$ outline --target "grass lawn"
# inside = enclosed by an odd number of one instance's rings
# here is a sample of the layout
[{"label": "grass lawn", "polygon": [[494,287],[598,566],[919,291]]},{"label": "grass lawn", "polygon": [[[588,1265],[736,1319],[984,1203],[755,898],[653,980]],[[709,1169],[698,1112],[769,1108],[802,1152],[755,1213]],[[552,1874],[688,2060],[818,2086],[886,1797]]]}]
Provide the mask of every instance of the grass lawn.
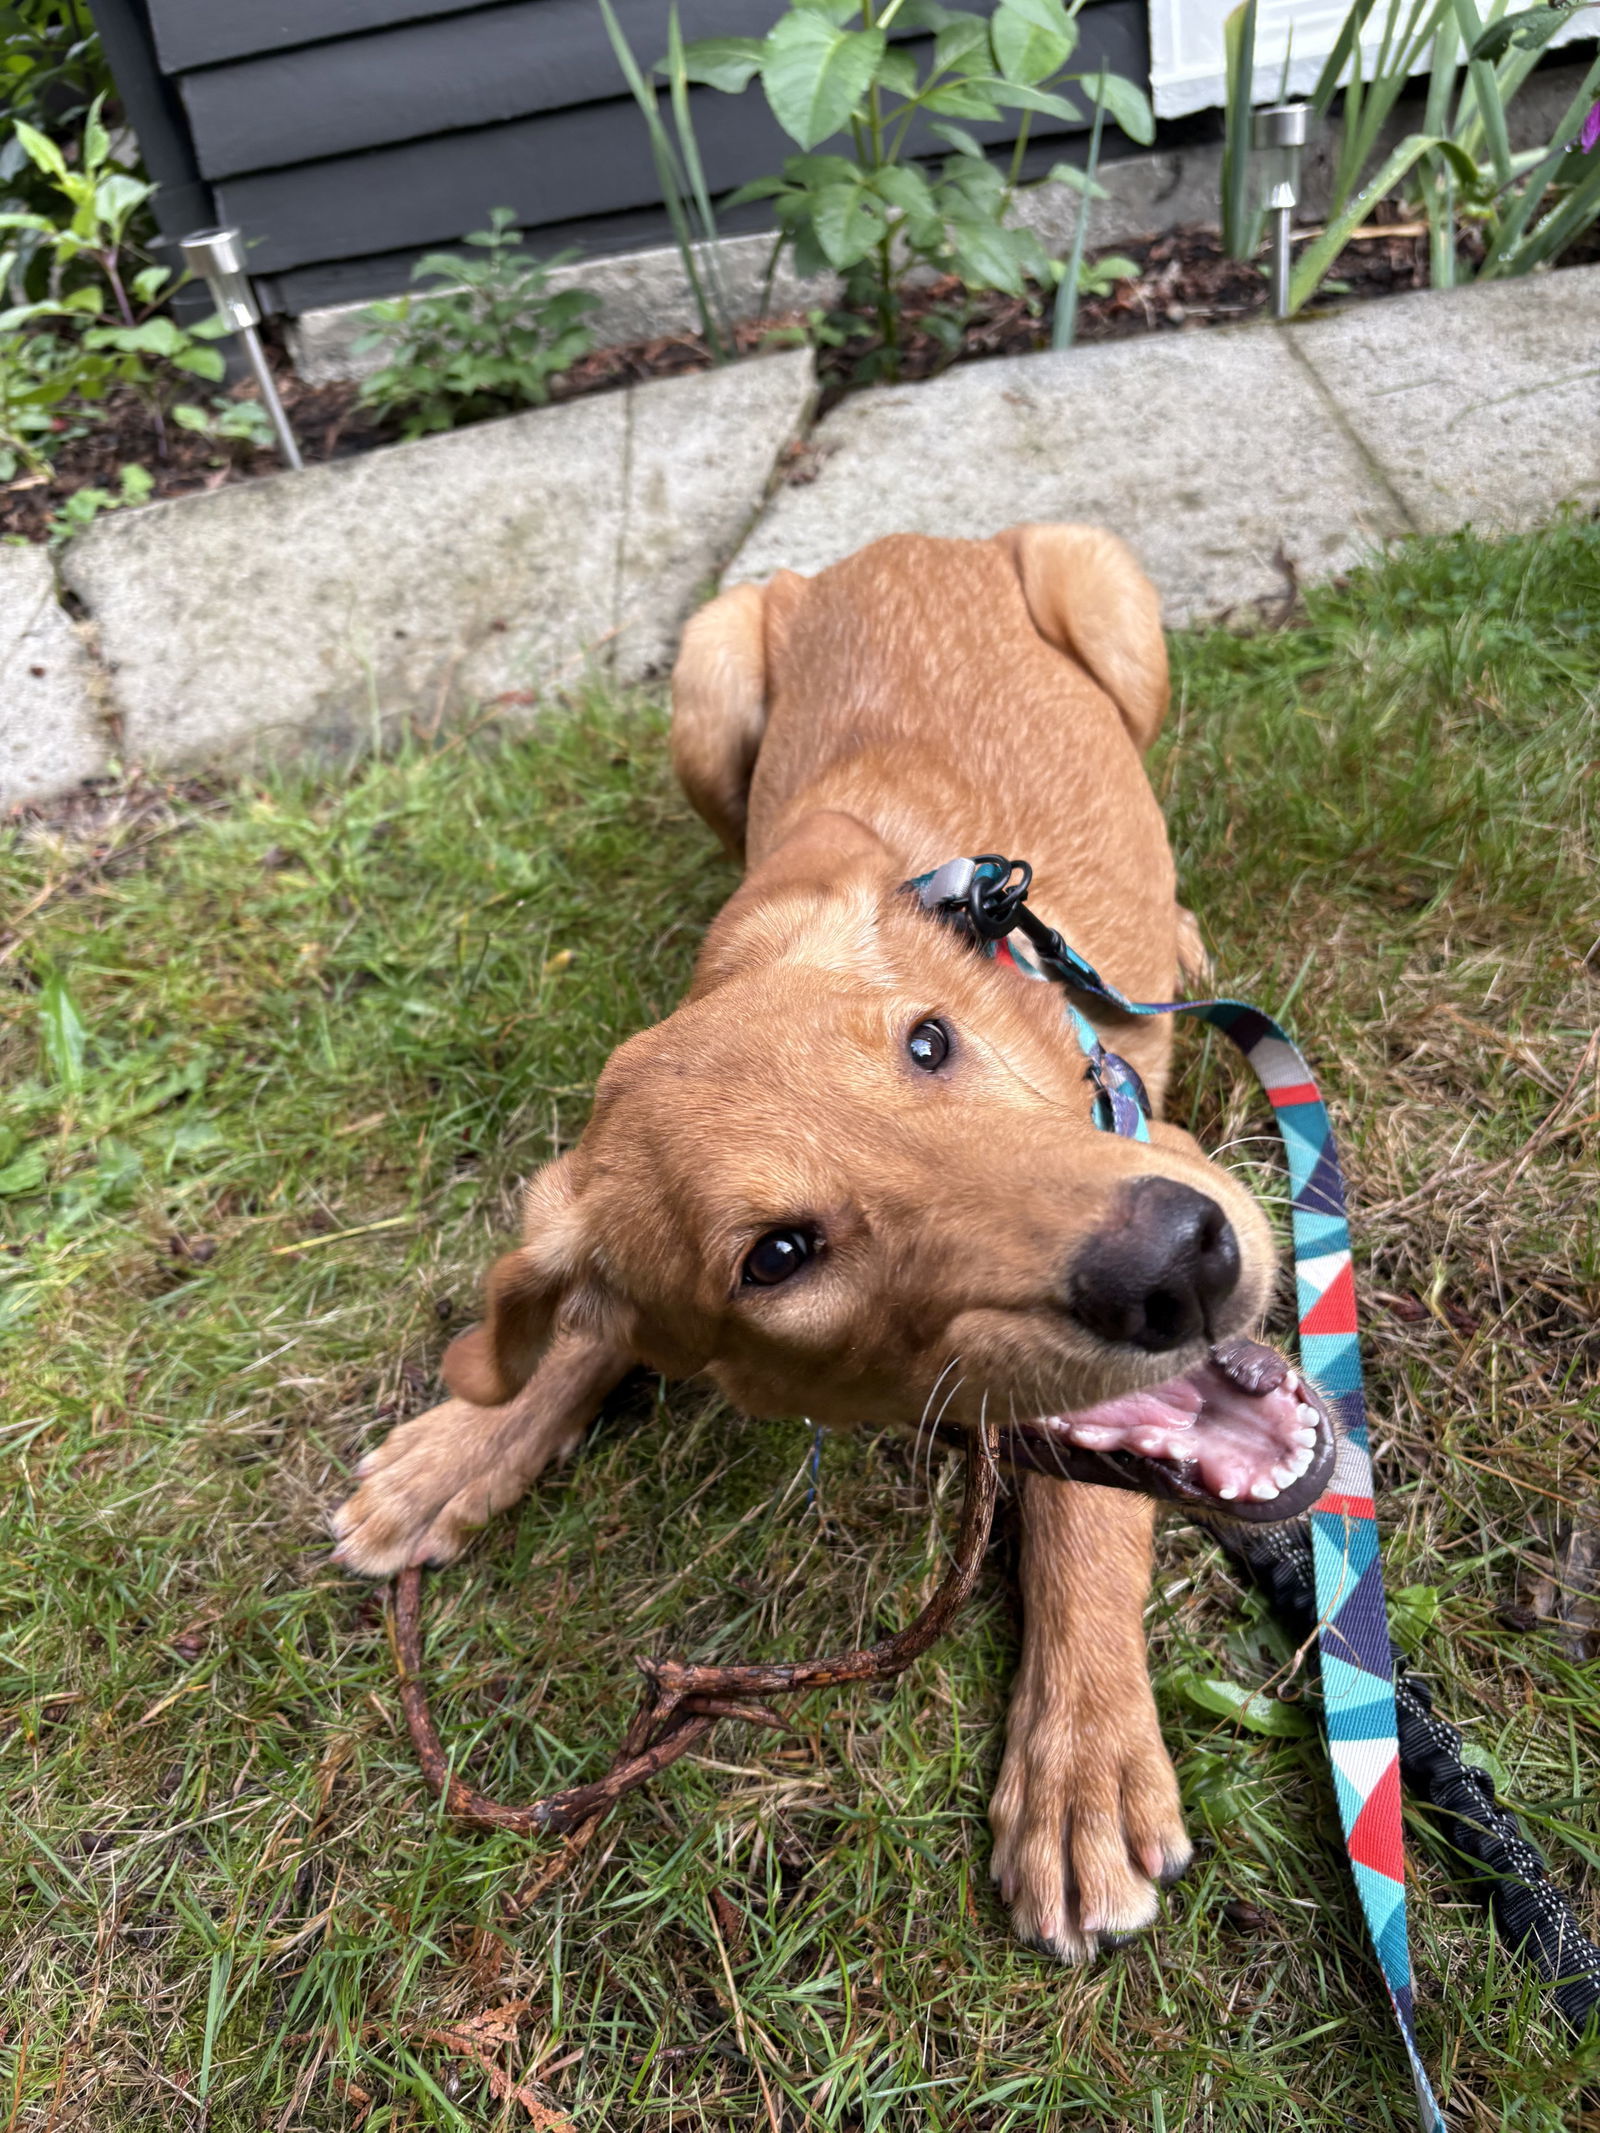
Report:
[{"label": "grass lawn", "polygon": [[[434,1397],[436,1360],[511,1227],[517,1180],[574,1136],[609,1047],[671,1006],[730,875],[667,778],[660,702],[593,697],[520,734],[424,744],[342,775],[132,794],[0,846],[0,1446],[4,1449],[0,1717],[0,2104],[6,2129],[775,2128],[1410,2129],[1409,2087],[1349,1889],[1320,1745],[1238,1729],[1187,1692],[1198,1679],[1280,1679],[1285,1647],[1193,1529],[1169,1519],[1148,1616],[1159,1697],[1200,1856],[1148,1939],[1081,1973],[1014,1945],[989,1882],[985,1813],[1017,1638],[1009,1529],[960,1632],[899,1687],[812,1700],[787,1746],[725,1729],[573,1849],[451,1827],[425,1798],[400,1721],[381,1595],[329,1569],[323,1519],[364,1446]],[[1187,897],[1203,918],[1226,988],[1285,1011],[1325,1073],[1351,1169],[1390,1569],[1404,1638],[1600,1929],[1600,1637],[1564,1529],[1594,1506],[1599,1445],[1600,523],[1521,540],[1418,542],[1275,633],[1178,638],[1174,718],[1156,761]],[[937,1575],[959,1492],[957,1463],[920,1467],[897,1440],[830,1440],[812,1494],[804,1426],[743,1423],[696,1388],[627,1387],[580,1458],[425,1591],[436,1713],[489,1789],[523,1798],[599,1768],[632,1708],[635,1650],[726,1656],[836,1648],[907,1620]],[[1575,2046],[1420,1840],[1413,1909],[1422,2041],[1458,2130],[1578,2128],[1600,2045]],[[1188,1033],[1177,1111],[1281,1199],[1269,1112],[1229,1059]]]}]

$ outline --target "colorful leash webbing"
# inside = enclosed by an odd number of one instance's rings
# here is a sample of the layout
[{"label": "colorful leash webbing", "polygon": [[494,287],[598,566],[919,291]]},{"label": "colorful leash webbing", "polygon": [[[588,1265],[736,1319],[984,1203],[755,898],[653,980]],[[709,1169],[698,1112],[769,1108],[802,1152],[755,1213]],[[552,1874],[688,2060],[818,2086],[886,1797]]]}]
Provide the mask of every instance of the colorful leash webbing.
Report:
[{"label": "colorful leash webbing", "polygon": [[[1336,1465],[1328,1490],[1310,1512],[1326,1732],[1342,1828],[1362,1911],[1408,2057],[1424,2133],[1447,2132],[1417,2047],[1406,1913],[1394,1670],[1381,1574],[1345,1196],[1329,1116],[1308,1063],[1280,1025],[1255,1007],[1228,999],[1130,1002],[1062,941],[1026,914],[1048,947],[1020,927],[979,942],[985,952],[1029,978],[1059,983],[1130,1016],[1188,1013],[1220,1030],[1242,1052],[1269,1096],[1289,1163],[1301,1365],[1333,1408],[1341,1430]],[[1104,1129],[1147,1140],[1145,1095],[1133,1070],[1106,1050],[1086,1017],[1069,1002],[1067,1012],[1097,1091],[1094,1118]],[[909,884],[928,908],[970,911],[972,890],[1003,888],[1012,870],[1003,860],[963,858]]]}]

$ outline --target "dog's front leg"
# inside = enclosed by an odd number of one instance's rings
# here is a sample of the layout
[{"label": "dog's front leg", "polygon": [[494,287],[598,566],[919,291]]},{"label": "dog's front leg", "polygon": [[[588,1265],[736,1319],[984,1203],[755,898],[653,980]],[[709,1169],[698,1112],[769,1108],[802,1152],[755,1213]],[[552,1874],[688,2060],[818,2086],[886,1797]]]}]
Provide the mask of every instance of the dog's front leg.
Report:
[{"label": "dog's front leg", "polygon": [[1066,1961],[1081,1961],[1151,1923],[1157,1912],[1157,1885],[1181,1875],[1192,1854],[1180,1815],[1176,1778],[1161,1739],[1148,1674],[1143,1616],[1149,1585],[1154,1507],[1139,1497],[1030,1475],[1024,1484],[1021,1571],[1024,1605],[1023,1653],[1009,1713],[1006,1753],[990,1812],[995,1838],[993,1868],[1019,1936]]},{"label": "dog's front leg", "polygon": [[409,1566],[451,1562],[486,1520],[515,1503],[551,1460],[564,1458],[574,1449],[606,1396],[632,1365],[633,1356],[590,1334],[566,1333],[556,1335],[529,1380],[508,1403],[481,1407],[456,1397],[395,1428],[356,1469],[362,1486],[333,1513],[337,1563],[366,1576],[388,1577]]}]

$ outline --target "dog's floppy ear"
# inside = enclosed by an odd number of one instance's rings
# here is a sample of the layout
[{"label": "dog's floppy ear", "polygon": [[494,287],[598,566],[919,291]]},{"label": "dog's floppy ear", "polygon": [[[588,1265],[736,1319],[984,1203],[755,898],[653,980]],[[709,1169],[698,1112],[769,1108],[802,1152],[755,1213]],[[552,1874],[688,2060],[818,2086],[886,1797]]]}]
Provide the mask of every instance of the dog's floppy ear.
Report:
[{"label": "dog's floppy ear", "polygon": [[1122,539],[1102,529],[1086,526],[1029,524],[1011,528],[994,538],[1014,563],[1034,626],[1046,641],[1079,661],[1116,704],[1141,753],[1154,741],[1166,713],[1169,691],[1168,663],[1157,592]]},{"label": "dog's floppy ear", "polygon": [[693,806],[736,860],[742,859],[749,783],[766,722],[765,588],[746,584],[727,590],[693,616],[686,626],[672,677],[671,753],[674,769]]},{"label": "dog's floppy ear", "polygon": [[671,750],[674,769],[693,806],[736,860],[743,860],[750,780],[767,722],[769,657],[782,640],[796,599],[803,594],[805,580],[782,571],[766,585],[740,584],[723,592],[691,618],[684,631],[672,678]]},{"label": "dog's floppy ear", "polygon": [[445,1351],[441,1372],[452,1394],[477,1406],[498,1406],[510,1400],[531,1377],[554,1328],[557,1315],[595,1317],[601,1310],[579,1217],[572,1156],[548,1164],[528,1185],[524,1203],[524,1245],[498,1258],[487,1277],[485,1315],[482,1322],[454,1340]]}]

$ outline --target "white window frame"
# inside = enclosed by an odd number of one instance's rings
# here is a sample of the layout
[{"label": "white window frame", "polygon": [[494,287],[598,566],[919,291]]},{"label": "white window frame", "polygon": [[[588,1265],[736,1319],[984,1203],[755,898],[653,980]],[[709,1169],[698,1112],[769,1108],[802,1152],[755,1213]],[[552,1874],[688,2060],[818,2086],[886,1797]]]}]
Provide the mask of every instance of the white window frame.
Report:
[{"label": "white window frame", "polygon": [[[1223,23],[1238,0],[1149,0],[1153,105],[1158,116],[1168,118],[1226,106],[1226,80]],[[1290,95],[1304,95],[1314,86],[1347,12],[1347,0],[1258,0],[1254,102],[1273,101],[1282,86],[1285,57],[1291,54],[1288,85]],[[1581,14],[1557,32],[1552,44],[1595,36],[1596,14]],[[1364,48],[1375,55],[1380,40],[1376,34]]]}]

